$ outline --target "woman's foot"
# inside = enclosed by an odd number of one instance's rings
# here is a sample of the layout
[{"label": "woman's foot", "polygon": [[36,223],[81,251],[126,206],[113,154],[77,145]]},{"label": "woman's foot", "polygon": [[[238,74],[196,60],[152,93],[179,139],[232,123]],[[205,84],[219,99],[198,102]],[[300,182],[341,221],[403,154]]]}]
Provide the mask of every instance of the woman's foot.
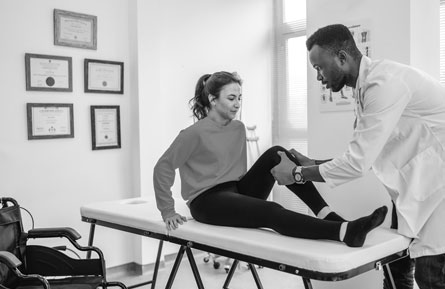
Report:
[{"label": "woman's foot", "polygon": [[351,247],[359,247],[363,246],[365,240],[368,233],[375,228],[382,224],[386,216],[388,210],[386,206],[382,206],[374,211],[371,215],[364,217],[358,219],[347,223],[347,226],[345,236],[343,240],[344,243]]}]

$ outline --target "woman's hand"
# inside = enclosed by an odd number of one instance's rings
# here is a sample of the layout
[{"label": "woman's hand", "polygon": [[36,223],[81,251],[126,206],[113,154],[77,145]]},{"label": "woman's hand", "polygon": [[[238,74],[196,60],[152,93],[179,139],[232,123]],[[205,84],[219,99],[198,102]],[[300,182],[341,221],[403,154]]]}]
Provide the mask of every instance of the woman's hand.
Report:
[{"label": "woman's hand", "polygon": [[176,229],[185,222],[187,222],[187,218],[177,213],[170,217],[167,217],[164,222],[165,222],[167,230],[174,230]]},{"label": "woman's hand", "polygon": [[289,150],[295,157],[297,159],[301,166],[311,166],[315,165],[315,160],[309,158],[300,153],[294,149],[293,148]]}]

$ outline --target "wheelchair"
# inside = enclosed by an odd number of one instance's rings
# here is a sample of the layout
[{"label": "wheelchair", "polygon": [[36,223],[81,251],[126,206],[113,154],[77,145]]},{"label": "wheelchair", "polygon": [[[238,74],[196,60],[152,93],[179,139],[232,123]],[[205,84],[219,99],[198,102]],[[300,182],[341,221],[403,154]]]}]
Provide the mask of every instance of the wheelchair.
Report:
[{"label": "wheelchair", "polygon": [[[107,282],[106,277],[106,270],[104,257],[102,252],[99,248],[92,246],[83,247],[77,242],[81,237],[77,231],[69,227],[49,228],[38,228],[24,232],[19,203],[15,199],[7,197],[0,197],[0,289],[23,289],[58,288],[68,289],[72,288],[81,289],[94,289],[100,287],[105,288],[115,286],[124,289],[128,289],[122,282]],[[65,246],[50,247],[39,245],[30,245],[26,243],[30,239],[44,239],[47,238],[63,238],[67,244],[71,243],[75,250],[69,249]],[[94,258],[73,258],[64,252],[68,249],[78,256],[77,251],[94,252]]]}]

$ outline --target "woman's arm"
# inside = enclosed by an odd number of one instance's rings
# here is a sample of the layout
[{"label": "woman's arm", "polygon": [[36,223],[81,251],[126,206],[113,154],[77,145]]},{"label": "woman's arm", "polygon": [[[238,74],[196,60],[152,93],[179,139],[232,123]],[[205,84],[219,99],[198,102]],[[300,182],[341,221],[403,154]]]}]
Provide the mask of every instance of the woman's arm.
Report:
[{"label": "woman's arm", "polygon": [[178,218],[175,209],[171,188],[174,184],[176,172],[175,171],[187,162],[197,145],[198,141],[198,137],[194,136],[188,131],[184,129],[176,138],[170,146],[164,153],[158,161],[154,168],[153,177],[153,183],[157,206],[161,213],[163,220],[165,221],[173,219],[176,220],[180,220],[183,218]]}]

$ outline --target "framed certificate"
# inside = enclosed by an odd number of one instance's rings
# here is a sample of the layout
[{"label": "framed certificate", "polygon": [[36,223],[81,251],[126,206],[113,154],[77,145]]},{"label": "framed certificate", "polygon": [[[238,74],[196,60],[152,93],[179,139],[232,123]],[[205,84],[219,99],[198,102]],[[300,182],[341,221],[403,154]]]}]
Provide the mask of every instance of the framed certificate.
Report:
[{"label": "framed certificate", "polygon": [[25,53],[26,91],[57,91],[72,92],[72,58],[70,57],[57,56],[34,54]]},{"label": "framed certificate", "polygon": [[124,62],[107,61],[103,60],[85,59],[84,62],[84,91],[88,93],[108,93],[123,94],[124,85],[123,81],[124,73]]},{"label": "framed certificate", "polygon": [[28,135],[28,140],[60,138],[74,138],[73,108],[73,104],[59,103],[27,103],[27,113]]},{"label": "framed certificate", "polygon": [[54,9],[54,44],[57,45],[74,47],[97,50],[97,16],[90,15]]},{"label": "framed certificate", "polygon": [[91,106],[91,115],[92,137],[92,150],[110,149],[121,148],[121,142],[120,119],[120,106]]}]

